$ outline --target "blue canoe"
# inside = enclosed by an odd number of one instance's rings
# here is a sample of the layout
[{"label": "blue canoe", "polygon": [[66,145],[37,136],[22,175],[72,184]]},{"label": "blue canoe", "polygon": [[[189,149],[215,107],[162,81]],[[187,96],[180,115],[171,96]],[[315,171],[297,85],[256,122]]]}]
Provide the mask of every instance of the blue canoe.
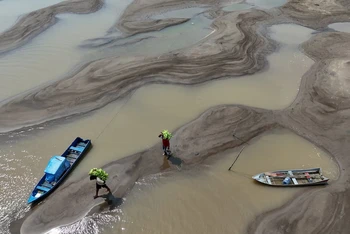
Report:
[{"label": "blue canoe", "polygon": [[91,140],[84,140],[78,136],[65,151],[62,155],[58,156],[54,156],[50,159],[48,164],[44,171],[45,173],[33,190],[28,200],[28,204],[40,201],[44,198],[48,196],[51,192],[59,186],[59,185],[68,175],[74,168],[80,159],[83,158],[91,146]]}]

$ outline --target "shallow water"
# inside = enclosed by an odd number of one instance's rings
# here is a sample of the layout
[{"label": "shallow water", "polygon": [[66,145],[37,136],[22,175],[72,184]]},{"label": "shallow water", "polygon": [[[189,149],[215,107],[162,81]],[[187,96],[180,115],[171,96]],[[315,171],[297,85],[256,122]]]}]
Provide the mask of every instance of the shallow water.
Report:
[{"label": "shallow water", "polygon": [[252,8],[256,8],[269,9],[282,6],[283,5],[289,1],[287,0],[247,0],[242,3],[232,3],[222,8],[225,11],[238,11],[247,10]]},{"label": "shallow water", "polygon": [[246,10],[251,8],[254,6],[247,4],[238,3],[235,3],[231,4],[223,8],[224,11],[235,11]]},{"label": "shallow water", "polygon": [[[7,173],[2,174],[1,187],[6,189],[0,191],[1,203],[2,208],[0,216],[4,218],[6,224],[19,215],[23,215],[28,208],[26,204],[27,196],[37,181],[41,176],[48,160],[53,155],[62,153],[65,149],[77,135],[91,139],[94,147],[74,171],[69,179],[77,178],[87,173],[90,168],[104,165],[108,162],[131,154],[152,146],[159,141],[157,134],[162,128],[173,130],[193,119],[208,108],[219,104],[228,103],[243,104],[271,109],[282,108],[290,104],[297,94],[301,77],[313,62],[297,50],[298,45],[287,40],[285,27],[292,28],[288,25],[279,25],[271,28],[271,36],[283,43],[283,47],[276,53],[272,54],[268,58],[270,64],[269,69],[251,76],[215,81],[195,86],[155,85],[146,86],[136,91],[129,100],[112,103],[103,109],[94,112],[82,118],[69,120],[62,124],[53,125],[48,127],[43,126],[38,129],[29,129],[20,133],[21,137],[15,136],[2,143],[0,159],[1,169]],[[299,26],[293,28],[295,36],[300,39],[299,43],[310,36],[312,32]],[[135,132],[138,132],[138,141],[132,140]],[[169,97],[166,102],[159,97],[165,96]],[[13,201],[12,197],[19,197]]]},{"label": "shallow water", "polygon": [[268,9],[282,6],[283,5],[289,1],[287,0],[246,0],[246,3],[250,4],[255,7],[259,8]]},{"label": "shallow water", "polygon": [[[108,44],[107,48],[103,49],[90,49],[90,51],[94,51],[93,57],[96,59],[106,57],[118,55],[119,56],[156,56],[161,54],[193,45],[208,35],[214,30],[210,28],[211,20],[207,18],[202,14],[193,16],[189,21],[176,26],[166,28],[160,31],[145,33],[133,36],[126,39],[121,39],[116,42]],[[127,43],[131,41],[136,41],[135,43],[129,44]],[[178,12],[182,12],[182,10],[178,10]],[[204,12],[204,9],[200,10]],[[169,43],[170,40],[173,43]]]},{"label": "shallow water", "polygon": [[[159,130],[165,128],[172,130],[191,120],[209,107],[225,103],[236,103],[273,109],[285,107],[293,100],[297,92],[302,74],[310,67],[312,61],[298,51],[296,46],[311,36],[311,30],[306,31],[299,27],[284,29],[292,26],[277,26],[271,28],[273,38],[283,43],[284,47],[279,52],[269,56],[270,67],[266,71],[247,77],[217,81],[190,87],[163,85],[153,85],[139,89],[130,99],[111,104],[104,108],[78,120],[68,121],[64,124],[49,127],[43,126],[36,129],[29,129],[2,142],[0,153],[0,186],[1,208],[0,212],[1,232],[6,232],[10,222],[22,216],[30,208],[26,204],[27,196],[41,175],[49,158],[53,155],[62,153],[69,143],[76,137],[78,132],[81,137],[92,139],[94,147],[74,172],[70,179],[78,178],[92,167],[100,166],[112,160],[120,158],[151,146],[159,140],[156,136]],[[50,82],[81,63],[87,55],[96,54],[101,57],[110,55],[105,51],[83,50],[78,47],[83,41],[104,35],[130,1],[121,1],[109,0],[100,11],[87,15],[62,14],[58,16],[59,22],[24,46],[0,58],[0,75],[1,79],[0,100],[7,98],[46,82]],[[117,47],[107,51],[114,55],[158,54],[184,47],[193,44],[211,32],[209,26],[211,21],[201,15],[197,15],[187,23],[149,34],[152,38],[130,46]],[[190,172],[163,179],[155,180],[153,185],[156,201],[165,194],[163,190],[176,191],[182,188],[187,195],[186,187],[192,186],[192,182],[198,182],[198,190],[202,195],[219,181],[212,178],[205,181],[187,180],[194,175]],[[190,17],[201,10],[195,9],[165,13],[162,17],[173,17],[172,13],[184,17]],[[130,203],[125,203],[125,211],[131,221],[135,217]],[[211,190],[207,196],[197,200],[198,209],[213,195]],[[18,14],[45,6],[33,4],[29,7],[21,9]],[[295,41],[288,41],[289,35],[285,36],[292,29],[293,36],[302,35]],[[136,189],[129,199],[136,204],[144,201],[137,201]],[[139,132],[139,142],[135,143],[131,140],[135,131]],[[211,171],[219,174],[221,167],[209,166]],[[171,98],[165,103],[159,97],[165,94]],[[204,178],[208,176],[202,169],[197,172]],[[152,207],[155,201],[150,201],[142,206]],[[139,231],[140,225],[136,224],[130,230]],[[256,208],[245,211],[256,215]],[[168,207],[164,203],[164,209],[160,214],[167,212]],[[179,222],[178,217],[174,215],[173,223]],[[140,194],[151,192],[142,188]],[[168,224],[159,230],[167,230]],[[186,181],[173,184],[172,181]],[[168,40],[176,42],[169,45]],[[166,218],[160,221],[166,224]],[[103,216],[101,220],[105,220],[107,216]],[[112,221],[117,216],[112,215]],[[184,229],[189,226],[186,222]],[[2,13],[0,17],[7,17]],[[195,224],[195,220],[189,221]]]},{"label": "shallow water", "polygon": [[63,1],[64,0],[3,0],[1,1],[0,2],[0,33],[10,28],[16,22],[18,18],[30,12],[43,8],[56,4]]},{"label": "shallow water", "polygon": [[[99,111],[97,115],[112,121],[95,142],[96,146],[91,152],[88,160],[84,160],[76,171],[85,171],[96,164],[101,165],[107,162],[142,150],[155,144],[158,140],[155,136],[162,128],[173,130],[185,123],[195,118],[202,112],[211,107],[222,104],[241,104],[270,109],[279,109],[288,106],[294,99],[299,89],[299,84],[302,76],[312,64],[311,60],[291,46],[285,46],[277,53],[272,54],[268,58],[270,65],[269,70],[250,76],[209,82],[205,84],[193,86],[160,85],[158,84],[145,86],[137,90],[127,102],[126,105],[118,104],[115,111],[113,102],[106,110]],[[93,138],[97,137],[84,132],[86,128],[76,122],[49,133],[59,139],[61,134],[74,136],[74,132],[80,132],[83,136]],[[106,120],[102,123],[95,120],[95,115],[86,118],[86,125],[106,126]],[[275,37],[283,37],[283,29],[281,36],[279,30],[283,25],[271,27],[271,30],[276,32]],[[134,132],[138,132],[139,142],[130,141],[134,136]],[[161,99],[162,95],[168,97],[166,101]],[[311,30],[302,32],[311,34]]]},{"label": "shallow water", "polygon": [[[65,14],[58,15],[59,22],[34,39],[28,44],[0,58],[0,75],[2,83],[0,87],[0,101],[11,97],[35,87],[60,78],[67,72],[77,69],[88,61],[113,56],[133,56],[137,55],[146,56],[153,56],[192,45],[199,41],[213,31],[209,26],[213,22],[202,15],[195,16],[189,21],[175,27],[170,27],[158,32],[153,32],[135,36],[124,40],[120,40],[112,45],[105,49],[92,49],[80,48],[80,45],[87,40],[97,38],[105,35],[110,28],[117,20],[131,0],[118,1],[114,0],[107,0],[104,7],[95,13],[85,15]],[[175,11],[179,14],[187,14],[188,9]],[[130,41],[142,39],[139,42],[128,44]],[[196,8],[196,12],[205,11],[201,8]],[[122,35],[117,32],[116,35]],[[172,41],[175,43],[168,43]]]},{"label": "shallow water", "polygon": [[107,0],[102,8],[95,13],[87,14],[61,14],[56,17],[60,20],[57,23],[38,36],[34,38],[31,42],[20,48],[1,57],[0,58],[0,75],[1,79],[0,94],[0,101],[45,83],[53,81],[80,64],[85,62],[89,51],[80,50],[78,46],[82,41],[102,35],[113,25],[124,9],[132,0],[124,0],[120,1],[114,0]]},{"label": "shallow water", "polygon": [[[214,156],[208,160],[203,165],[197,166],[185,171],[160,173],[143,179],[138,182],[119,208],[112,211],[108,211],[85,218],[80,224],[65,227],[63,233],[70,233],[79,225],[83,230],[88,229],[81,224],[88,223],[106,234],[119,233],[123,231],[127,233],[243,233],[245,225],[258,214],[281,205],[297,193],[307,188],[274,188],[258,184],[252,180],[251,176],[261,172],[273,170],[303,168],[321,167],[325,176],[330,177],[330,182],[338,177],[338,168],[332,159],[323,151],[299,137],[288,131],[274,131],[251,141],[241,154],[231,171],[227,170],[237,156],[239,149]],[[59,233],[57,229],[51,233]],[[319,189],[319,186],[312,189]]]},{"label": "shallow water", "polygon": [[335,23],[328,25],[328,27],[333,29],[337,31],[343,32],[350,33],[350,22],[344,22],[342,23]]},{"label": "shallow water", "polygon": [[301,43],[308,40],[312,35],[310,35],[314,32],[312,29],[294,24],[284,24],[280,25],[274,25],[269,28],[268,29],[271,38],[277,41],[284,46],[289,47],[298,48]]},{"label": "shallow water", "polygon": [[177,10],[167,11],[163,13],[162,12],[158,12],[157,14],[151,16],[151,18],[157,19],[172,18],[191,18],[198,14],[203,12],[206,9],[204,8],[197,7],[193,7],[191,8],[179,9]]}]

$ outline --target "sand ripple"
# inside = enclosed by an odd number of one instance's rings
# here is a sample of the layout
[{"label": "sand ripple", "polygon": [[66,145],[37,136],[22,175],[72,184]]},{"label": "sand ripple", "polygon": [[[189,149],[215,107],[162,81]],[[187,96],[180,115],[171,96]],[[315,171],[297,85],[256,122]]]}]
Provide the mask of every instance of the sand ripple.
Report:
[{"label": "sand ripple", "polygon": [[66,1],[41,9],[32,12],[24,16],[14,25],[11,28],[0,34],[0,54],[10,51],[24,45],[25,44],[45,30],[57,22],[56,15],[62,13],[75,13],[84,14],[93,12],[98,10],[103,4],[103,0],[75,0],[71,1]]},{"label": "sand ripple", "polygon": [[273,48],[272,43],[254,30],[259,22],[271,16],[261,11],[255,11],[247,15],[229,14],[215,21],[213,25],[217,30],[203,41],[190,49],[182,50],[156,57],[142,58],[138,57],[119,57],[103,59],[86,64],[83,68],[74,75],[16,97],[0,106],[0,125],[3,131],[12,130],[21,127],[40,123],[49,120],[93,110],[102,107],[110,102],[126,96],[136,89],[146,84],[153,83],[184,84],[195,84],[229,76],[238,76],[255,73],[260,70],[266,63],[265,55]]},{"label": "sand ripple", "polygon": [[[350,139],[347,131],[350,127],[349,96],[348,82],[350,40],[347,33],[321,33],[304,44],[302,49],[315,60],[315,65],[304,75],[298,96],[293,104],[285,110],[270,111],[240,106],[220,106],[208,110],[195,120],[177,130],[174,137],[174,154],[180,155],[186,166],[199,162],[205,158],[222,151],[243,144],[240,140],[232,137],[233,132],[242,139],[247,140],[269,129],[279,127],[288,128],[329,152],[339,163],[341,173],[338,179],[326,187],[320,187],[302,190],[295,199],[282,207],[258,216],[247,229],[247,233],[347,233],[349,229],[350,207],[350,175],[348,171],[350,164]],[[99,108],[107,103],[127,95],[133,90],[150,83],[194,84],[231,75],[237,76],[256,72],[265,66],[265,55],[274,48],[273,43],[264,37],[263,30],[257,31],[259,26],[281,22],[292,22],[315,28],[327,27],[327,23],[341,21],[349,16],[349,3],[343,0],[316,1],[312,0],[293,0],[281,8],[268,13],[254,10],[248,13],[217,13],[218,18],[213,22],[214,33],[190,49],[181,50],[154,58],[111,58],[98,60],[84,66],[82,70],[71,76],[40,89],[18,97],[0,106],[0,125],[8,129],[12,129]],[[21,229],[27,233],[38,233],[60,225],[68,224],[91,212],[98,212],[96,205],[104,201],[96,200],[92,203],[91,198],[94,184],[85,177],[78,181],[67,181],[29,216],[25,220]],[[113,162],[104,167],[111,172],[110,186],[117,197],[123,197],[139,178],[162,171],[163,160],[158,156],[161,152],[160,146],[156,145],[147,150]],[[137,32],[139,24],[134,24]],[[75,203],[73,207],[67,200]],[[164,5],[170,6],[171,0]]]}]

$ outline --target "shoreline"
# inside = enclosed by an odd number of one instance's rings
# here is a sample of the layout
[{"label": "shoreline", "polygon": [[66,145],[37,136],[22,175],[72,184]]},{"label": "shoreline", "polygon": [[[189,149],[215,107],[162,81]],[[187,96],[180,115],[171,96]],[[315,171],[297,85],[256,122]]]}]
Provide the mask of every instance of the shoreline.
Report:
[{"label": "shoreline", "polygon": [[[241,145],[241,141],[233,138],[231,133],[236,129],[236,134],[241,135],[248,130],[250,135],[243,137],[244,140],[252,138],[267,130],[272,129],[277,126],[273,121],[271,117],[273,111],[267,111],[260,109],[250,110],[244,107],[230,106],[219,106],[211,109],[192,121],[175,131],[173,139],[173,151],[174,155],[180,155],[185,168],[196,164],[214,154]],[[25,219],[20,229],[26,233],[35,233],[47,231],[55,227],[72,223],[88,213],[98,209],[98,205],[104,202],[101,198],[91,201],[91,192],[94,186],[85,175],[80,180],[74,181],[67,181],[52,194]],[[124,197],[138,179],[153,174],[160,172],[163,164],[163,157],[159,157],[162,151],[159,143],[149,149],[107,164],[103,168],[109,172],[110,178],[117,178],[109,182],[109,186],[112,190],[115,197]],[[71,209],[71,204],[66,204],[62,201],[69,199],[75,201],[75,197],[79,197],[79,203],[74,204],[74,209]],[[205,133],[201,132],[202,137],[198,138],[193,137],[199,134],[202,124],[210,126]],[[233,115],[237,116],[234,119],[223,125],[227,118]],[[202,147],[202,141],[206,141],[205,148]],[[236,124],[243,127],[236,128]],[[196,146],[189,148],[189,144]],[[58,213],[61,218],[57,219]],[[210,138],[206,135],[209,134]]]},{"label": "shoreline", "polygon": [[57,14],[65,13],[82,14],[87,14],[92,13],[97,11],[101,8],[104,3],[104,0],[75,0],[71,1],[64,1],[60,3],[47,7],[31,12],[19,18],[19,20],[11,27],[5,31],[0,34],[0,55],[2,56],[8,52],[19,48],[24,45],[37,36],[56,23],[58,19],[56,17]]},{"label": "shoreline", "polygon": [[[254,32],[255,24],[269,15],[260,11],[252,12],[252,21],[239,18],[240,14],[228,14],[221,22],[213,23],[213,28],[218,29],[204,40],[195,45],[191,49],[179,50],[156,57],[130,57],[122,58],[118,57],[102,59],[88,63],[79,71],[72,75],[54,82],[46,86],[38,88],[2,103],[0,107],[0,117],[1,132],[12,131],[24,127],[34,126],[47,121],[66,117],[77,114],[83,114],[100,108],[112,102],[125,97],[135,90],[145,85],[154,83],[163,84],[177,84],[186,85],[197,84],[216,79],[220,79],[228,76],[235,77],[254,73],[261,70],[266,64],[266,55],[270,54],[275,48],[275,43],[271,40],[261,36],[259,32]],[[238,19],[242,24],[237,26],[229,22]],[[207,44],[213,45],[207,49]],[[228,37],[232,32],[233,36]],[[250,46],[256,48],[252,50]],[[94,85],[85,85],[89,83]]]},{"label": "shoreline", "polygon": [[[234,131],[246,141],[269,130],[281,127],[288,129],[323,149],[336,159],[339,167],[339,178],[325,188],[309,189],[279,208],[261,214],[247,226],[247,233],[328,233],[332,232],[344,233],[348,230],[350,214],[342,210],[350,210],[350,187],[348,183],[350,175],[347,171],[350,161],[346,156],[350,149],[350,140],[345,129],[350,127],[350,114],[348,110],[350,106],[350,93],[343,89],[344,84],[348,88],[346,73],[350,70],[350,59],[345,48],[350,49],[350,34],[337,32],[318,33],[302,45],[304,52],[316,62],[303,77],[297,97],[290,106],[282,110],[266,110],[238,105],[223,105],[211,108],[203,113],[199,117],[176,130],[174,134],[174,155],[180,155],[186,166],[199,163],[207,157],[243,144],[231,136]],[[105,78],[116,80],[113,89],[120,88],[121,94],[109,98],[110,103],[155,79],[159,82],[185,84],[202,83],[208,80],[216,79],[227,74],[239,76],[247,73],[260,71],[266,64],[266,55],[275,49],[276,45],[257,30],[278,23],[295,23],[315,29],[325,29],[329,23],[342,22],[349,11],[350,5],[342,5],[349,8],[347,12],[329,7],[346,2],[336,0],[322,1],[322,4],[307,0],[302,3],[314,10],[310,12],[305,8],[298,8],[299,1],[292,0],[282,7],[268,11],[255,10],[236,13],[224,13],[213,22],[216,32],[187,51],[178,50],[176,55],[170,53],[157,60],[153,58],[126,61],[116,63],[111,59],[103,59],[91,63],[73,77],[62,80],[57,83],[35,93],[33,98],[29,95],[20,100],[8,103],[0,109],[2,116],[24,107],[23,115],[30,112],[31,105],[49,107],[54,103],[34,99],[36,95],[47,97],[48,93],[54,91],[56,86],[80,84],[94,80],[93,76],[85,80],[81,78],[90,74],[93,69],[113,65],[112,75]],[[100,201],[91,202],[88,191],[92,189],[86,177],[81,180],[66,182],[30,215],[24,221],[20,228],[28,233],[33,233],[69,223],[81,217],[83,209],[96,207]],[[110,183],[114,196],[123,197],[138,179],[158,172],[163,160],[154,156],[161,153],[159,143],[149,149],[107,164],[103,168],[118,172],[111,176],[117,175],[119,179]],[[204,56],[214,56],[210,58],[217,63],[214,67],[222,73],[216,76],[210,71],[202,71],[189,77],[183,73],[177,74],[178,80],[172,79],[166,74],[184,69],[181,65],[190,63],[192,67],[187,70],[205,69],[209,65]],[[84,101],[74,103],[78,109],[96,110],[105,104],[99,103],[93,108],[85,106],[95,99],[107,99],[95,93],[93,87],[86,95],[97,95],[88,100],[86,96],[70,97],[66,102],[74,98],[80,98]],[[75,210],[69,209],[68,205],[57,207],[54,200],[63,205],[65,200],[77,196],[82,198]],[[50,114],[57,117],[64,106],[59,106],[49,111],[53,113],[42,112],[38,114]],[[234,60],[242,66],[237,69],[228,68]],[[159,70],[158,75],[163,75],[162,79],[148,75]],[[329,14],[321,21],[317,21],[327,9]],[[124,77],[117,71],[121,68],[128,72]],[[136,67],[140,67],[140,61],[143,66],[135,74],[131,70]],[[10,115],[8,121],[0,120],[3,126],[14,118]],[[317,202],[318,198],[327,201],[321,206]],[[238,22],[236,28],[227,22]],[[247,62],[246,52],[253,57]],[[57,213],[63,218],[57,221]],[[143,80],[137,79],[141,75],[145,76]],[[323,212],[316,212],[320,207]],[[293,212],[293,216],[286,215]],[[332,84],[329,80],[337,82]]]},{"label": "shoreline", "polygon": [[[292,233],[300,233],[304,232],[311,233],[346,233],[348,229],[348,221],[349,215],[344,210],[348,210],[349,204],[350,187],[348,183],[350,176],[347,170],[350,161],[346,154],[349,150],[347,133],[345,129],[349,128],[349,123],[350,115],[346,112],[350,103],[349,99],[336,93],[337,89],[342,89],[341,85],[330,85],[328,80],[333,77],[324,75],[319,71],[328,70],[332,60],[327,59],[321,59],[323,53],[318,50],[320,43],[331,55],[338,54],[334,60],[340,63],[339,59],[342,53],[346,59],[345,52],[333,48],[338,46],[336,42],[334,45],[334,37],[338,35],[338,43],[342,43],[345,48],[350,48],[349,35],[345,33],[326,33],[317,35],[302,45],[308,54],[317,58],[317,62],[304,77],[301,86],[301,91],[294,103],[287,109],[280,120],[280,124],[290,129],[328,152],[334,157],[339,167],[339,178],[325,188],[317,189],[316,191],[308,190],[301,196],[290,201],[280,208],[259,215],[256,220],[249,225],[246,233],[282,233],[288,230]],[[327,201],[321,206],[316,201],[318,197]],[[287,213],[294,213],[293,217],[282,215]],[[304,221],[308,219],[314,224],[310,225]],[[342,79],[346,79],[346,77],[336,77]],[[324,212],[315,212],[320,209]],[[338,72],[342,68],[337,68]],[[341,217],[336,220],[336,216]],[[328,82],[328,85],[322,82]]]}]

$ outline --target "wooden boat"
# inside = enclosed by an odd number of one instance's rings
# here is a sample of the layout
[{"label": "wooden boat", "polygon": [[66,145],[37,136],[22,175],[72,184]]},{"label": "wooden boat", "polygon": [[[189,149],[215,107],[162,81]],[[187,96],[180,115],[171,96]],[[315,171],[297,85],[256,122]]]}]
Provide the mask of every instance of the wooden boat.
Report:
[{"label": "wooden boat", "polygon": [[34,188],[27,202],[28,204],[40,201],[44,198],[48,196],[52,191],[58,187],[60,183],[64,180],[77,164],[80,159],[83,158],[91,146],[91,140],[84,140],[78,136],[64,152],[61,156],[54,156],[50,159],[48,164],[44,171],[45,174]]},{"label": "wooden boat", "polygon": [[321,185],[327,184],[329,179],[323,176],[321,168],[312,168],[310,169],[303,169],[285,170],[269,172],[261,173],[254,176],[252,178],[257,181],[264,184],[272,186],[290,187],[295,186],[300,186]]}]

